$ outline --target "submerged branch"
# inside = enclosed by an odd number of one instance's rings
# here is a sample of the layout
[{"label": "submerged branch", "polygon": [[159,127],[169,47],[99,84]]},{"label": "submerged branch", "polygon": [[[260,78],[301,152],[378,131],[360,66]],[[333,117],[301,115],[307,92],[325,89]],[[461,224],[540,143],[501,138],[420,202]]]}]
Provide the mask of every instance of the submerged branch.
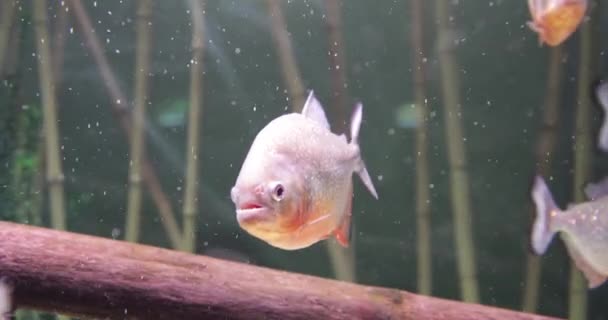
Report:
[{"label": "submerged branch", "polygon": [[17,307],[27,307],[89,317],[151,319],[331,319],[437,319],[469,320],[482,319],[545,320],[556,319],[492,307],[434,298],[393,289],[358,285],[200,256],[148,246],[84,235],[10,223],[0,221],[0,275],[5,276],[14,287],[14,300]]}]

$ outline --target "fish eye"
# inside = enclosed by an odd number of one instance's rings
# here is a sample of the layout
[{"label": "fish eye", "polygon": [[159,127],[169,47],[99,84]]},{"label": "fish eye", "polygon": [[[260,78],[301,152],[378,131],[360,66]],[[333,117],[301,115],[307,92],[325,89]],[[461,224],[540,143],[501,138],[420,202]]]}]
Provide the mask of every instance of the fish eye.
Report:
[{"label": "fish eye", "polygon": [[284,198],[285,190],[282,184],[278,183],[277,182],[274,186],[272,193],[272,198],[276,201],[280,201]]}]

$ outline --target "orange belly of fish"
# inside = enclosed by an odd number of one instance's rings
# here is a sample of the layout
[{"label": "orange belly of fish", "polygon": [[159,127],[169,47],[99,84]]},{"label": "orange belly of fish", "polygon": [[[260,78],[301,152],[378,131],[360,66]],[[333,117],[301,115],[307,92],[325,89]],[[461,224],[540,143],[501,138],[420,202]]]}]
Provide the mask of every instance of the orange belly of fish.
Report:
[{"label": "orange belly of fish", "polygon": [[577,28],[584,16],[586,10],[586,6],[582,4],[564,4],[564,5],[553,9],[539,16],[537,23],[542,31],[540,34],[541,40],[551,46],[556,46],[560,44],[570,36]]}]

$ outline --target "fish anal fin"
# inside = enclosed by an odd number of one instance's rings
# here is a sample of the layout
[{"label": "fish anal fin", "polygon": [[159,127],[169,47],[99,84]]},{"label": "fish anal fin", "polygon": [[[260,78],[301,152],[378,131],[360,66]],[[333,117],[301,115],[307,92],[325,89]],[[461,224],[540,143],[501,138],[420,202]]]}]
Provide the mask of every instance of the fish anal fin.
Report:
[{"label": "fish anal fin", "polygon": [[350,231],[351,215],[346,216],[348,217],[344,217],[343,221],[339,227],[335,230],[334,235],[337,241],[344,247],[348,247],[350,242]]},{"label": "fish anal fin", "polygon": [[346,211],[344,212],[344,216],[338,228],[334,231],[334,235],[339,244],[345,247],[349,247],[352,216],[352,201],[353,197],[352,190],[352,183],[349,189]]},{"label": "fish anal fin", "polygon": [[566,247],[569,254],[576,266],[584,275],[588,282],[588,288],[592,289],[597,287],[603,283],[607,280],[607,276],[602,274],[598,272],[587,262],[583,256],[574,246],[574,245],[566,241]]}]

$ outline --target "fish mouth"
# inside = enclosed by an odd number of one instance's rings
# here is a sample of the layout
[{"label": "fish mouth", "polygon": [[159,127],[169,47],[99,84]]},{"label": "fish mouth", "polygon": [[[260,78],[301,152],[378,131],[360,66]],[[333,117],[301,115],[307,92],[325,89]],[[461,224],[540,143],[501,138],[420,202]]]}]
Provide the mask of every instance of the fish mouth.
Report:
[{"label": "fish mouth", "polygon": [[248,202],[237,207],[236,211],[239,224],[249,224],[267,220],[272,216],[269,208],[255,202]]}]

